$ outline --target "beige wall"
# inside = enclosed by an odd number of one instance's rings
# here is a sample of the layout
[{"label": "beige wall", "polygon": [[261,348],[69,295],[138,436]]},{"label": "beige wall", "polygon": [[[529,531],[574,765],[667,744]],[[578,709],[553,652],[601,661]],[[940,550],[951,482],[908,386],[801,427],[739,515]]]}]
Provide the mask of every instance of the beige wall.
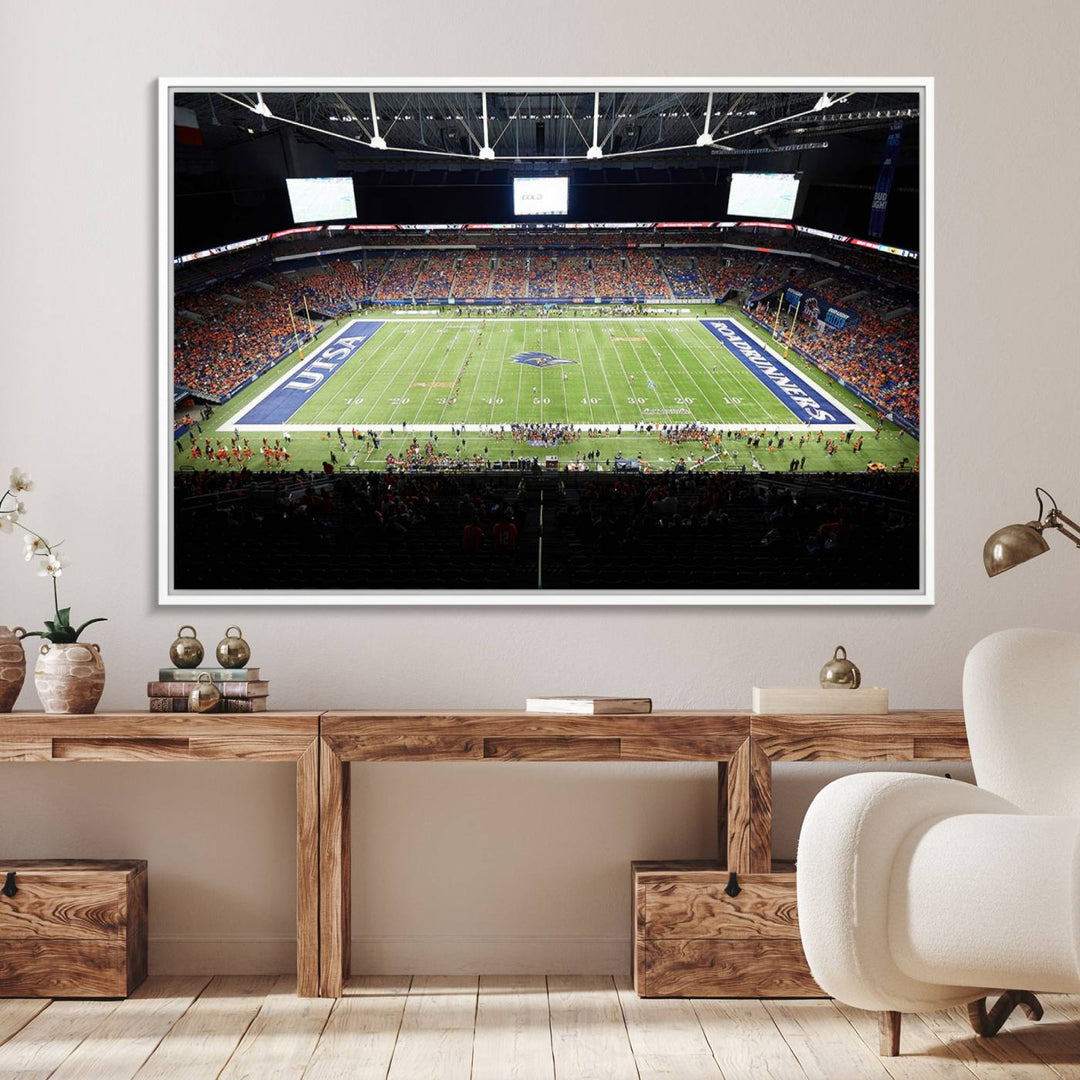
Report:
[{"label": "beige wall", "polygon": [[[69,542],[63,597],[79,617],[110,616],[97,634],[110,668],[104,707],[136,707],[179,622],[192,620],[209,642],[231,621],[240,621],[281,707],[515,705],[527,694],[578,690],[650,693],[659,706],[747,706],[751,684],[810,679],[838,640],[847,644],[869,681],[889,685],[895,706],[957,705],[964,652],[986,632],[1014,624],[1074,625],[1080,562],[1061,544],[1043,560],[992,583],[981,572],[979,546],[994,526],[1030,514],[1037,480],[1076,506],[1076,352],[1077,267],[1078,85],[1075,62],[1080,6],[1059,2],[781,2],[753,5],[542,2],[517,15],[513,4],[209,3],[108,2],[96,5],[2,2],[8,30],[0,41],[0,311],[0,472],[15,463],[34,472],[33,523]],[[155,605],[156,156],[157,75],[554,75],[934,75],[937,79],[937,605],[931,609],[621,609],[481,610],[158,609]],[[712,769],[668,766],[358,766],[354,770],[357,953],[369,969],[607,969],[626,963],[628,860],[708,854],[712,840]],[[0,769],[0,857],[72,854],[150,858],[156,968],[286,966],[292,930],[291,774],[285,766],[7,766]],[[35,623],[47,614],[47,587],[23,565],[11,537],[0,537],[0,623]],[[800,812],[827,771],[801,766],[778,776],[777,848],[792,851]],[[125,402],[130,429],[107,426],[117,402]],[[465,33],[456,13],[485,10]],[[36,706],[31,686],[19,704]]]}]

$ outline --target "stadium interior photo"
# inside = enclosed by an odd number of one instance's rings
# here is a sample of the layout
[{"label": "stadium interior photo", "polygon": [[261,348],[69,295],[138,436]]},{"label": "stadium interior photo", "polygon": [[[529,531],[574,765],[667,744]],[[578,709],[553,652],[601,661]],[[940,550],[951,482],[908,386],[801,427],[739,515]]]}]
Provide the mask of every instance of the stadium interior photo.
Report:
[{"label": "stadium interior photo", "polygon": [[1080,360],[1074,327],[1080,278],[1080,0],[778,0],[756,7],[648,0],[442,3],[0,0],[0,305],[0,1080],[1080,1080],[1080,437]]},{"label": "stadium interior photo", "polygon": [[[926,395],[923,97],[919,87],[669,87],[318,88],[229,85],[170,89],[168,303],[171,591],[176,595],[446,593],[789,595],[926,595],[926,519],[922,417]],[[243,561],[206,558],[207,549],[221,540],[248,552]]]}]

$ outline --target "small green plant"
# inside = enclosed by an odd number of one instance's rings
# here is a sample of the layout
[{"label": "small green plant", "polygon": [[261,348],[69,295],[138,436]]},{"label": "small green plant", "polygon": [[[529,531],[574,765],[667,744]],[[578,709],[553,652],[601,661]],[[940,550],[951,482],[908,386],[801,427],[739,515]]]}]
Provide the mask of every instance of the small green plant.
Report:
[{"label": "small green plant", "polygon": [[107,620],[103,617],[93,618],[76,627],[70,624],[70,608],[59,608],[58,579],[70,562],[58,549],[63,541],[51,544],[40,534],[26,526],[20,519],[26,514],[26,507],[20,496],[33,490],[34,485],[29,474],[15,467],[10,475],[8,488],[0,498],[0,534],[12,532],[16,527],[24,532],[24,557],[27,562],[39,561],[37,572],[39,576],[51,578],[54,598],[55,618],[44,622],[45,630],[28,632],[26,636],[45,638],[55,644],[68,644],[77,642],[81,633],[91,624]]}]

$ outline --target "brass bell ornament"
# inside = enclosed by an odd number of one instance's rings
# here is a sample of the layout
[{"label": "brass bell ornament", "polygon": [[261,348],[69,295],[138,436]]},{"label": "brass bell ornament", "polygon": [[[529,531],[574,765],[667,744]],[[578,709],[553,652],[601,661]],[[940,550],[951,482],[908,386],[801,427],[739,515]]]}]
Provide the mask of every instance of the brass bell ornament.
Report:
[{"label": "brass bell ornament", "polygon": [[189,693],[188,698],[188,708],[190,712],[199,713],[210,712],[217,708],[221,700],[221,695],[214,683],[209,673],[204,671],[199,673],[196,683]]},{"label": "brass bell ornament", "polygon": [[[241,629],[237,626],[229,626],[225,633],[225,637],[217,644],[216,655],[221,668],[243,668],[250,658],[251,650],[247,642],[243,639]],[[236,631],[233,637],[232,631]]]},{"label": "brass bell ornament", "polygon": [[820,683],[823,688],[850,689],[858,689],[861,683],[861,674],[859,668],[847,658],[846,648],[839,644],[835,649],[833,658],[824,665],[820,673]]},{"label": "brass bell ornament", "polygon": [[[182,668],[194,668],[200,664],[204,656],[204,647],[197,638],[195,628],[188,624],[179,628],[176,638],[169,648],[169,655],[175,667]],[[190,631],[190,635],[185,635],[184,631]]]}]

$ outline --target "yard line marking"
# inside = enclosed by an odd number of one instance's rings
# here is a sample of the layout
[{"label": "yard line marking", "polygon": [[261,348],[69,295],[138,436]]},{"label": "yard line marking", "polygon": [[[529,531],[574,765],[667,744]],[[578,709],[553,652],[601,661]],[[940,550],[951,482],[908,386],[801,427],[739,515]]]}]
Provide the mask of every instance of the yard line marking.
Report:
[{"label": "yard line marking", "polygon": [[609,358],[607,351],[609,345],[614,348],[611,343],[603,343],[602,339],[598,338],[595,332],[595,327],[591,327],[592,337],[596,347],[598,360],[613,411],[619,406],[609,379],[607,365]]},{"label": "yard line marking", "polygon": [[[427,379],[428,387],[423,399],[417,407],[410,423],[422,425],[422,415],[432,390],[436,388],[433,384],[440,381],[445,382],[446,378],[442,378],[444,365],[457,363],[455,373],[462,371],[469,355],[466,351],[460,361],[456,359],[453,348],[454,339],[445,351],[443,359],[439,361],[432,378]],[[422,372],[422,366],[413,376],[414,380]],[[449,391],[453,393],[453,384]],[[461,335],[455,334],[455,339]],[[466,344],[464,348],[470,348]]]},{"label": "yard line marking", "polygon": [[[570,406],[567,389],[568,379],[560,377],[560,381],[562,386],[564,401],[564,413],[566,418],[566,422],[570,422]],[[561,340],[561,329],[556,325],[557,346],[560,355],[564,354]],[[591,422],[592,416],[592,411],[591,404],[588,405]],[[586,403],[588,403],[588,395],[586,392]],[[578,367],[580,367],[580,358],[578,358]],[[561,374],[568,374],[564,372]]]},{"label": "yard line marking", "polygon": [[494,335],[489,333],[487,341],[483,348],[480,363],[480,367],[473,377],[473,389],[466,410],[466,414],[471,412],[476,393],[480,383],[480,375],[486,363],[492,340]]},{"label": "yard line marking", "polygon": [[[679,364],[690,378],[703,401],[712,403],[719,418],[720,413],[720,403],[712,400],[709,394],[704,392],[697,380],[687,368],[678,350],[676,350],[674,355]],[[749,423],[749,419],[746,414],[738,404],[733,407],[739,412],[742,417],[744,422]],[[717,388],[721,393],[721,399],[725,396],[723,393],[723,388],[717,379],[713,376],[714,383],[716,381]],[[691,355],[693,359],[698,360],[697,355],[691,347]],[[662,326],[661,333],[664,333]],[[718,422],[724,422],[720,419]],[[699,420],[695,422],[703,422]],[[704,421],[707,423],[712,421]]]},{"label": "yard line marking", "polygon": [[[390,381],[387,390],[393,400],[395,388],[399,404],[393,405],[391,401],[391,413],[389,419],[392,427],[397,424],[414,422],[415,412],[412,419],[394,421],[398,410],[407,407],[401,403],[403,398],[407,396],[406,388],[396,385],[403,371],[409,364],[413,354],[429,335],[425,333],[417,342],[417,346],[410,350]],[[431,343],[422,357],[412,371],[412,380],[423,370],[424,366],[428,362],[435,347],[442,340],[435,334]],[[440,361],[438,369],[442,367]],[[380,400],[380,406],[384,403]]]},{"label": "yard line marking", "polygon": [[[506,368],[506,363],[498,364],[497,370],[495,387],[492,395],[488,421],[489,425],[494,424],[495,420],[495,410],[497,407],[496,402],[499,396],[499,390],[501,386],[502,376]],[[509,333],[508,328],[504,328],[504,332]],[[524,365],[514,365],[520,369]]]},{"label": "yard line marking", "polygon": [[[723,364],[723,373],[732,379],[744,401],[750,403],[767,418],[778,419],[774,415],[778,405],[774,395],[761,396],[761,385],[749,375],[744,366],[737,362],[732,364],[733,357],[725,350],[716,350],[714,344],[715,339],[710,335],[702,343],[703,348],[707,343],[708,349],[705,354],[717,365]],[[716,374],[710,373],[722,396],[730,398],[731,394],[723,394],[724,388]],[[740,405],[733,405],[747,423],[752,423],[748,414]],[[707,333],[701,325],[691,331],[696,339],[699,333]],[[783,409],[781,415],[789,415],[789,410]]]},{"label": "yard line marking", "polygon": [[[641,365],[642,373],[646,380],[646,389],[649,389],[648,382],[653,381],[652,393],[656,395],[657,401],[664,413],[669,424],[672,422],[670,409],[662,400],[659,393],[655,388],[655,383],[645,368],[638,351],[636,342],[630,342],[636,361]],[[680,396],[678,387],[675,383],[672,376],[661,363],[661,367],[675,391],[675,396]],[[645,337],[646,344],[650,344],[648,337]]]},{"label": "yard line marking", "polygon": [[[395,383],[412,358],[414,354],[428,335],[425,334],[418,338],[406,352],[396,370],[389,378],[385,387],[380,388],[376,399],[365,413],[361,424],[366,427],[370,425],[368,419],[377,404],[379,412],[385,414],[386,407],[384,401],[388,390],[392,398]],[[393,414],[400,406],[391,406],[391,415],[387,422],[387,427],[391,429],[395,426],[400,426],[400,421],[393,422]],[[435,345],[440,339],[436,334],[424,357],[425,362]],[[384,364],[375,377],[381,376]],[[423,360],[419,366],[423,367]]]},{"label": "yard line marking", "polygon": [[[343,396],[347,394],[351,385],[358,375],[362,375],[369,370],[374,362],[374,357],[380,353],[377,347],[372,353],[367,354],[367,363],[358,363],[355,371],[348,371],[340,388],[336,388],[334,395],[328,395],[325,405],[320,405],[312,421],[318,422],[322,420],[324,411]],[[395,348],[394,335],[389,334],[379,343],[387,347],[392,354]],[[340,416],[334,423],[341,425]],[[318,397],[318,392],[312,396],[312,401]],[[335,381],[328,380],[327,386]]]}]

